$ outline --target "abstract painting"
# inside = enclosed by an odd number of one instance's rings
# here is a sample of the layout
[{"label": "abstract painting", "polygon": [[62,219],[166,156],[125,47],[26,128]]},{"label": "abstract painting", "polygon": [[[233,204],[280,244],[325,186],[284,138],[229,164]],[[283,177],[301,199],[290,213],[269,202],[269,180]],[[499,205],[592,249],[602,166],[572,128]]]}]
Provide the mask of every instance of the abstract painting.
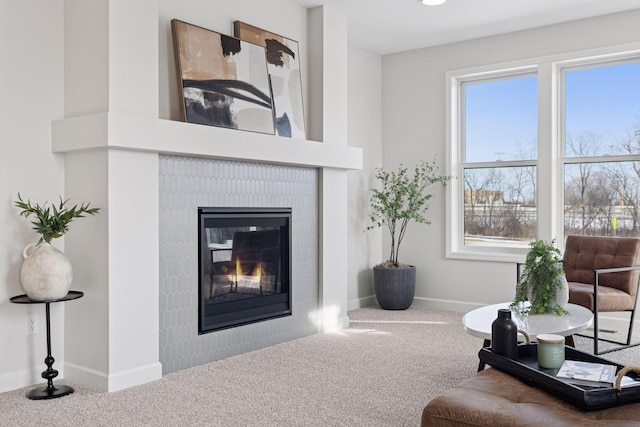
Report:
[{"label": "abstract painting", "polygon": [[274,122],[277,135],[301,139],[306,139],[302,92],[300,61],[297,42],[239,21],[234,21],[234,35],[239,39],[265,47],[271,86],[271,96],[273,100],[274,114]]},{"label": "abstract painting", "polygon": [[188,122],[265,133],[274,134],[272,102],[264,47],[177,20],[172,20],[172,28],[178,75],[181,91],[183,120]]}]

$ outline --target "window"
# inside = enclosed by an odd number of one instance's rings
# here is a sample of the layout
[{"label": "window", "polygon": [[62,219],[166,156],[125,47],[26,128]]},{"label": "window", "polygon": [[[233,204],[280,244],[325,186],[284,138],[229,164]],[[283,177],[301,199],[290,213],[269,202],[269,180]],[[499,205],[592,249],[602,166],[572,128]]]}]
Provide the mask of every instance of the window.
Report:
[{"label": "window", "polygon": [[609,64],[594,64],[587,67],[566,68],[561,71],[564,82],[564,166],[564,234],[640,236],[639,206],[640,202],[640,162],[636,161],[640,152],[640,61]]},{"label": "window", "polygon": [[464,127],[461,140],[463,147],[460,174],[463,178],[464,230],[464,245],[488,246],[501,245],[523,246],[536,235],[537,216],[535,191],[536,186],[537,132],[537,77],[533,75],[517,75],[478,81],[463,82],[461,88]]},{"label": "window", "polygon": [[590,55],[589,59],[571,58],[544,58],[536,61],[448,73],[451,97],[448,101],[449,161],[451,173],[457,178],[449,185],[447,257],[512,261],[521,258],[533,238],[556,239],[561,247],[565,235],[575,234],[640,236],[640,51],[621,54]]}]

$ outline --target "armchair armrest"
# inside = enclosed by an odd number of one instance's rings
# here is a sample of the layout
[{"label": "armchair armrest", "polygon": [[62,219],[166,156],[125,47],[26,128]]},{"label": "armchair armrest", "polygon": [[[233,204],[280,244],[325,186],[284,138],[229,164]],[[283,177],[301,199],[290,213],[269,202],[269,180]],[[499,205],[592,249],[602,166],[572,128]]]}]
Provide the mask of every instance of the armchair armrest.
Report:
[{"label": "armchair armrest", "polygon": [[629,267],[621,267],[615,268],[599,269],[593,271],[597,275],[605,273],[621,272],[628,271],[640,270],[640,266],[633,266]]},{"label": "armchair armrest", "polygon": [[[598,354],[598,343],[597,339],[598,319],[598,298],[599,276],[601,274],[621,272],[640,270],[640,266],[634,266],[630,267],[608,268],[594,270],[594,298],[593,305],[595,334],[594,347],[594,354]],[[636,284],[636,294],[634,304],[634,311],[637,304],[639,280]],[[631,329],[630,327],[627,339],[627,345],[630,345],[631,335]],[[630,321],[633,322],[633,313]]]},{"label": "armchair armrest", "polygon": [[[632,266],[630,267],[622,267],[614,268],[598,269],[594,270],[594,313],[598,313],[598,297],[597,299],[598,294],[599,276],[600,274],[620,272],[640,270],[640,266]],[[638,293],[636,289],[636,300]],[[636,288],[638,288],[638,283],[636,283]]]}]

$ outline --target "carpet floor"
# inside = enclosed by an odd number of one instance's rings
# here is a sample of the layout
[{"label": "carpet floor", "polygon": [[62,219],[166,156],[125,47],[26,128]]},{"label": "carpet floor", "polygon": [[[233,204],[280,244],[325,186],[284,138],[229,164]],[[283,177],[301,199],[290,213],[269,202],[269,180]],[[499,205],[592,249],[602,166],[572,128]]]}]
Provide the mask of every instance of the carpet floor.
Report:
[{"label": "carpet floor", "polygon": [[[327,426],[419,426],[421,411],[430,400],[475,374],[482,340],[468,335],[461,324],[462,313],[411,308],[405,311],[388,311],[377,308],[364,308],[349,312],[350,328],[330,334],[315,335],[166,375],[158,381],[112,393],[101,393],[73,383],[76,393],[54,400],[34,401],[24,398],[30,387],[0,394],[0,426]],[[626,350],[625,360],[640,362],[640,349]],[[592,345],[589,339],[576,339],[579,349],[589,351]],[[607,357],[615,360],[614,353]]]}]

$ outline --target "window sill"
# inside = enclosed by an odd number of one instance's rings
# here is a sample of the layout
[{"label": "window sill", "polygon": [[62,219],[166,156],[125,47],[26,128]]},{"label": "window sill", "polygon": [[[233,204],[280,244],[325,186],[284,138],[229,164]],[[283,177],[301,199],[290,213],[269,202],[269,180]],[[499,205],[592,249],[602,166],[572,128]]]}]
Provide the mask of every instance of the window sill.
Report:
[{"label": "window sill", "polygon": [[478,247],[468,246],[463,249],[455,250],[447,250],[446,257],[448,259],[457,259],[479,261],[502,262],[512,263],[523,262],[527,252],[528,248],[513,248],[501,247],[503,248],[476,246]]}]

